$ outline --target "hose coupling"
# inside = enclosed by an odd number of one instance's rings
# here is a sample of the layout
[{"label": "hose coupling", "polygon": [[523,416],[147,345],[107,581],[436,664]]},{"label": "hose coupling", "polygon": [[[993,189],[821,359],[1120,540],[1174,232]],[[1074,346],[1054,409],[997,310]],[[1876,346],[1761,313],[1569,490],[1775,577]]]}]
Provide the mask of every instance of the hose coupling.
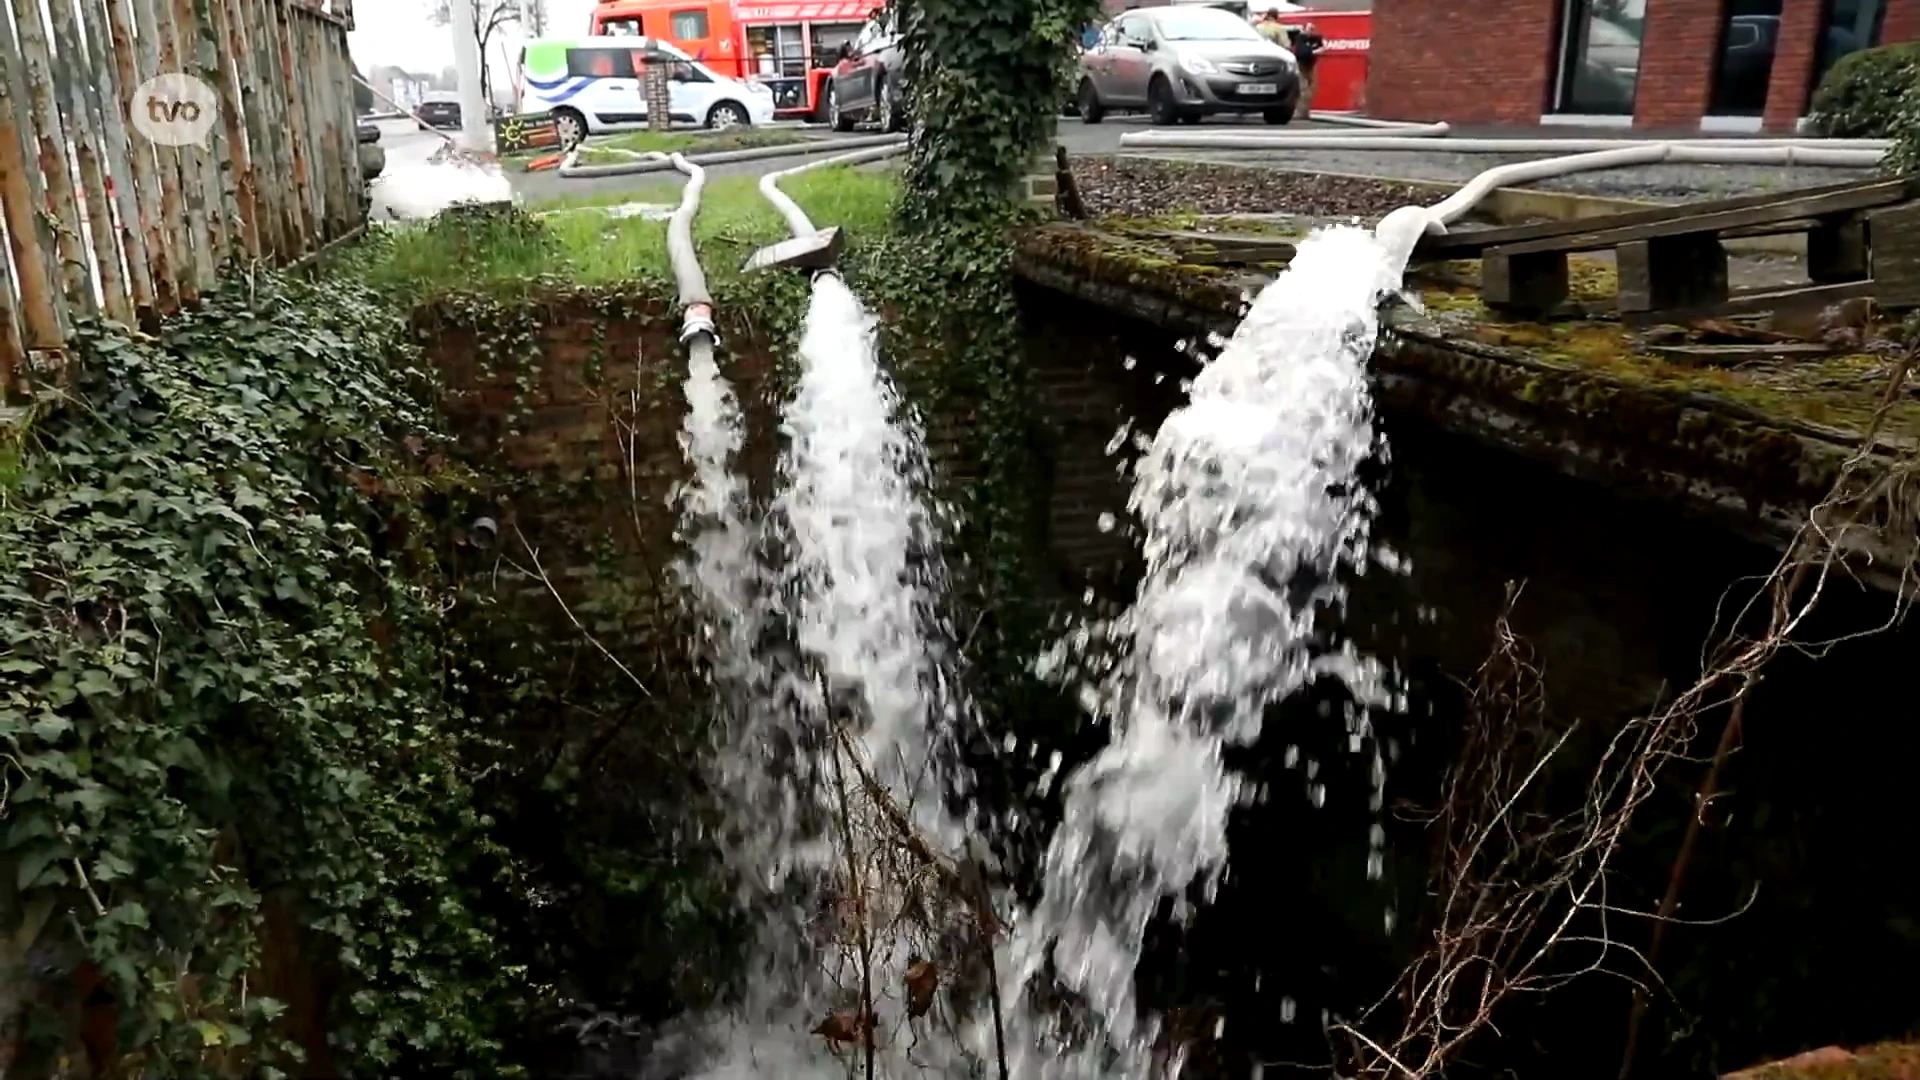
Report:
[{"label": "hose coupling", "polygon": [[712,342],[718,343],[719,339],[710,304],[697,302],[687,306],[683,314],[680,342],[686,344],[697,336],[704,335]]}]

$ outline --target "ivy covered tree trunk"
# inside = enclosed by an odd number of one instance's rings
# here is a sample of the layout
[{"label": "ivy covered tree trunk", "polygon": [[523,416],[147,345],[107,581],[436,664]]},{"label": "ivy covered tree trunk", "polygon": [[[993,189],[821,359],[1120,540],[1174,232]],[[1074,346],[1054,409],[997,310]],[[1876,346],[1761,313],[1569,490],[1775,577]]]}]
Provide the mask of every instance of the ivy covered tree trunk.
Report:
[{"label": "ivy covered tree trunk", "polygon": [[1100,10],[1098,0],[897,0],[903,34],[904,71],[916,125],[900,208],[901,224],[910,231],[931,230],[952,222],[980,223],[1003,219],[1014,205],[1030,161],[1050,145],[1070,78],[1076,37]]}]

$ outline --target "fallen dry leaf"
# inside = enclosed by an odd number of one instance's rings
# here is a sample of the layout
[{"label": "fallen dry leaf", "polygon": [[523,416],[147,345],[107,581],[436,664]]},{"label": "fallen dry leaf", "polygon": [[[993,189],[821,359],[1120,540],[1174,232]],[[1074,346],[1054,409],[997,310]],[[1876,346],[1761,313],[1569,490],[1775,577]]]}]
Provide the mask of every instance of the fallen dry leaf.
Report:
[{"label": "fallen dry leaf", "polygon": [[811,1032],[827,1039],[831,1048],[837,1053],[842,1044],[860,1044],[872,1031],[874,1021],[871,1012],[863,1009],[844,1009],[829,1013]]},{"label": "fallen dry leaf", "polygon": [[905,977],[907,992],[907,1009],[909,1017],[918,1018],[930,1011],[938,984],[937,967],[930,961],[916,958],[908,966]]}]

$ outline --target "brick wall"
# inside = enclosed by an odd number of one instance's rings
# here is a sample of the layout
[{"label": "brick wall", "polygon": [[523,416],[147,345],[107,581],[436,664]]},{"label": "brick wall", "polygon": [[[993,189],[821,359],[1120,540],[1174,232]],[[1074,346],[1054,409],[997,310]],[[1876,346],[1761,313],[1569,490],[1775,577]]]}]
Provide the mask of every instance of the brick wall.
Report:
[{"label": "brick wall", "polygon": [[1770,76],[1763,126],[1769,131],[1791,133],[1805,110],[1818,57],[1820,34],[1826,0],[1784,0],[1779,43]]},{"label": "brick wall", "polygon": [[1649,0],[1639,60],[1634,119],[1636,126],[1695,128],[1708,109],[1714,70],[1714,59],[1719,52],[1723,27],[1722,0]]},{"label": "brick wall", "polygon": [[1888,0],[1880,43],[1889,44],[1920,39],[1920,0]]},{"label": "brick wall", "polygon": [[1366,98],[1371,115],[1395,119],[1495,123],[1533,123],[1539,119],[1550,94],[1560,0],[1509,0],[1495,5],[1487,0],[1379,0],[1374,6]]}]

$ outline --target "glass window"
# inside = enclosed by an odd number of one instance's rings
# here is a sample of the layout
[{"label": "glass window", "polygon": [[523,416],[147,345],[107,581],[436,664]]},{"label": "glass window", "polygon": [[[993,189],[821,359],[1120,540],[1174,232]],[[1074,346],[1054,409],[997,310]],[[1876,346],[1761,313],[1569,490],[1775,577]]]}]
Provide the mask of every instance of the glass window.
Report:
[{"label": "glass window", "polygon": [[611,48],[577,48],[569,50],[567,56],[568,74],[575,77],[630,78],[635,77],[633,54],[627,50]]},{"label": "glass window", "polygon": [[1135,46],[1151,39],[1151,33],[1145,16],[1127,15],[1116,21],[1114,43]]},{"label": "glass window", "polygon": [[708,25],[707,12],[703,9],[690,9],[671,12],[671,38],[678,41],[689,41],[702,40],[708,37]]},{"label": "glass window", "polygon": [[1781,22],[1782,0],[1730,0],[1708,111],[1714,115],[1759,115],[1764,112]]},{"label": "glass window", "polygon": [[1556,103],[1557,111],[1578,114],[1632,114],[1645,18],[1646,0],[1567,0],[1563,12],[1563,46],[1560,85]]},{"label": "glass window", "polygon": [[1162,39],[1172,41],[1261,40],[1259,32],[1243,18],[1216,7],[1161,9],[1151,18]]},{"label": "glass window", "polygon": [[642,36],[641,21],[638,17],[605,19],[602,23],[599,33],[605,36]]},{"label": "glass window", "polygon": [[1814,77],[1809,87],[1809,96],[1832,66],[1846,54],[1862,49],[1880,45],[1886,6],[1885,0],[1827,0],[1825,8]]}]

